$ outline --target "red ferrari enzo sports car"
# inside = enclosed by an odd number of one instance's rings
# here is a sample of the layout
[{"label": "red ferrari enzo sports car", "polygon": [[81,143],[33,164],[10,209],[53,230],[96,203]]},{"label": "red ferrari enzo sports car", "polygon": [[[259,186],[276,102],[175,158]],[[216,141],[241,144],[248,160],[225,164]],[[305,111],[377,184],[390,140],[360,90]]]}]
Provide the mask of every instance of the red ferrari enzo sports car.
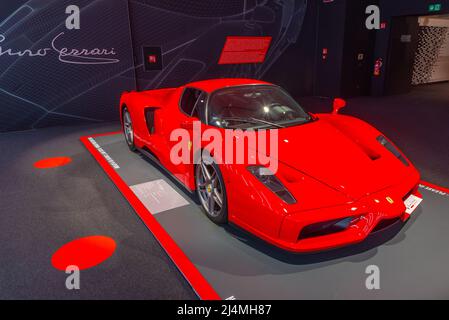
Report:
[{"label": "red ferrari enzo sports car", "polygon": [[[344,107],[344,100],[335,99],[333,112],[328,114],[312,114],[307,112],[281,88],[270,83],[249,79],[217,79],[195,82],[176,88],[160,89],[141,92],[124,92],[120,104],[120,113],[126,142],[131,150],[138,150],[157,161],[189,190],[197,195],[206,215],[213,221],[220,224],[230,222],[283,249],[295,252],[309,252],[327,250],[363,241],[370,234],[398,220],[405,221],[422,200],[418,190],[420,178],[418,171],[398,148],[379,131],[357,118],[338,114],[338,109]],[[181,128],[191,131],[195,121],[199,123],[202,131],[212,127],[216,130],[278,130],[278,153],[269,157],[276,157],[278,164],[277,171],[273,172],[264,165],[241,163],[237,164],[221,163],[214,161],[205,161],[201,159],[199,163],[173,163],[170,156],[174,143],[170,137],[172,131]],[[206,145],[201,141],[201,149]]]}]

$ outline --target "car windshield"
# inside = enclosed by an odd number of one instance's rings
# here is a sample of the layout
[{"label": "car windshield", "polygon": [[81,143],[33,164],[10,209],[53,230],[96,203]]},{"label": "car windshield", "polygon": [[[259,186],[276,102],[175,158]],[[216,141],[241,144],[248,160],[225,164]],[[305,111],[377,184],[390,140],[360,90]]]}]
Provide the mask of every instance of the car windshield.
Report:
[{"label": "car windshield", "polygon": [[298,103],[283,90],[279,87],[270,85],[247,85],[243,86],[231,87],[218,90],[212,94],[208,106],[208,114],[209,124],[218,127],[234,129],[250,129],[273,128],[280,128],[299,124],[303,124],[311,121],[311,116],[300,107]]}]

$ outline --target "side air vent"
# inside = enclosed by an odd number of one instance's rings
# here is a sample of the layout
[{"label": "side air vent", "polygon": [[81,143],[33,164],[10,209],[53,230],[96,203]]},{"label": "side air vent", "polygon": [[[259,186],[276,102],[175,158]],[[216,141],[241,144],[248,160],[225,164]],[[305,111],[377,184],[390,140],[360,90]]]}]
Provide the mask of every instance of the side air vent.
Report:
[{"label": "side air vent", "polygon": [[145,115],[146,123],[148,130],[149,133],[152,134],[155,132],[155,113],[156,109],[154,108],[149,107],[145,109]]}]

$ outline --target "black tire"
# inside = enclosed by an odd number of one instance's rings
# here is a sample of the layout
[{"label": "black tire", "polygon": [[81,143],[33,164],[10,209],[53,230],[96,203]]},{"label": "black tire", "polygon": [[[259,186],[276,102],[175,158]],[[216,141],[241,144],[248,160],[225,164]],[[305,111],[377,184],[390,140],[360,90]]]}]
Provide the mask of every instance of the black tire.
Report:
[{"label": "black tire", "polygon": [[[197,196],[200,203],[205,213],[210,220],[217,224],[226,224],[228,220],[227,196],[225,184],[220,170],[218,166],[215,162],[206,163],[202,162],[195,167],[195,181]],[[205,164],[210,173],[213,177],[212,168],[216,175],[212,180],[205,181],[204,176],[204,172],[202,166]],[[206,194],[207,195],[213,198],[212,212],[209,210],[208,205],[210,203],[209,198],[205,199]],[[221,195],[221,206],[220,203],[220,197],[217,195]]]},{"label": "black tire", "polygon": [[124,134],[125,140],[129,148],[132,152],[136,152],[137,150],[134,143],[134,132],[130,113],[126,107],[124,107],[122,113],[122,129]]}]

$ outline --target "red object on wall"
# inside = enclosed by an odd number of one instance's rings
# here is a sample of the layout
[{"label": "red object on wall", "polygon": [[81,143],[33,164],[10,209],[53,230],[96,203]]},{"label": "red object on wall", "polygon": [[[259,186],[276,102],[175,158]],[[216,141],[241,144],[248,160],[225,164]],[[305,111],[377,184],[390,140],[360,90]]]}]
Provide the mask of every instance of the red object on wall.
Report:
[{"label": "red object on wall", "polygon": [[272,38],[271,36],[261,37],[251,36],[247,37],[241,36],[228,36],[221,54],[218,64],[235,64],[258,63],[263,63],[271,43]]},{"label": "red object on wall", "polygon": [[382,58],[378,58],[375,63],[374,68],[374,76],[380,76],[381,72],[381,69],[383,65],[383,60]]},{"label": "red object on wall", "polygon": [[155,63],[157,62],[157,58],[156,55],[149,55],[148,58],[149,63]]},{"label": "red object on wall", "polygon": [[322,51],[322,59],[325,60],[327,59],[328,53],[328,48],[323,48]]}]

